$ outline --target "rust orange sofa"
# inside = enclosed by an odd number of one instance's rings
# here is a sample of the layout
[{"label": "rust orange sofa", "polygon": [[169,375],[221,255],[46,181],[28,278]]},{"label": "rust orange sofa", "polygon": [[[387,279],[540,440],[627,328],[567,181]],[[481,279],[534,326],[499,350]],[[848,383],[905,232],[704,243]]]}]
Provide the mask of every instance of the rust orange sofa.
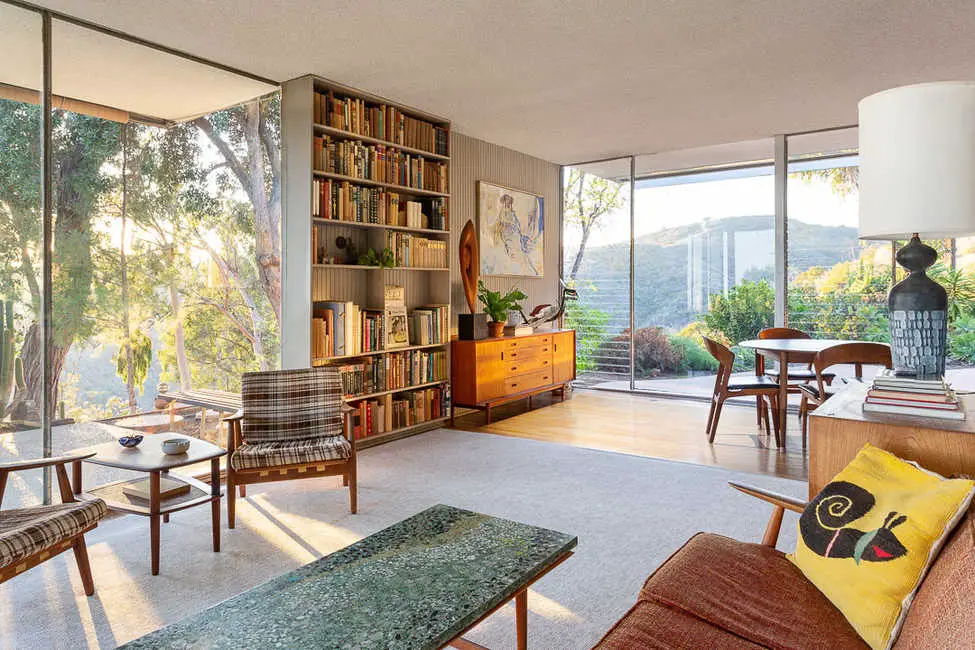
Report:
[{"label": "rust orange sofa", "polygon": [[[762,544],[745,543],[714,534],[698,533],[651,575],[642,588],[636,603],[605,635],[595,647],[599,650],[672,649],[746,649],[750,648],[856,650],[870,650],[838,611],[775,546],[784,510],[802,511],[804,502],[765,491],[733,484],[736,488],[773,504],[774,510]],[[975,505],[945,545],[920,588],[893,649],[902,650],[975,648]]]}]

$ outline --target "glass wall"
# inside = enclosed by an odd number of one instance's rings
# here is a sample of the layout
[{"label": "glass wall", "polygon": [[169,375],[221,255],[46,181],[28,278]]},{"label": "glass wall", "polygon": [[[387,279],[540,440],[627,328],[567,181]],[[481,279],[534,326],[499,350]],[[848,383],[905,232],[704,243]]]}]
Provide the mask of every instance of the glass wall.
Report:
[{"label": "glass wall", "polygon": [[701,337],[707,335],[734,349],[739,370],[750,369],[754,355],[738,352],[737,342],[757,337],[758,331],[773,324],[775,263],[773,168],[769,163],[689,173],[651,175],[637,180],[635,194],[635,295],[634,376],[637,389],[706,396],[711,394],[716,363],[703,347]]},{"label": "glass wall", "polygon": [[[107,422],[144,432],[168,431],[174,414],[177,430],[223,443],[216,417],[207,418],[198,407],[167,410],[173,392],[201,389],[239,391],[241,373],[279,366],[281,223],[279,98],[271,84],[187,60],[174,53],[88,29],[53,15],[0,3],[0,173],[0,461],[57,453],[113,439],[104,428],[84,426],[89,421]],[[48,20],[51,70],[50,149],[42,156],[42,28]],[[20,502],[50,498],[50,480],[43,484],[20,482]],[[50,216],[42,211],[42,162],[49,161]],[[43,224],[50,232],[50,255],[44,256]],[[52,318],[46,322],[41,306],[47,301]]]},{"label": "glass wall", "polygon": [[563,168],[563,281],[578,292],[578,299],[566,305],[565,325],[577,331],[577,377],[583,385],[605,385],[630,389],[630,322],[631,288],[630,277],[631,223],[631,158],[623,158]]},{"label": "glass wall", "polygon": [[[0,59],[0,462],[20,456],[38,457],[44,454],[44,440],[40,433],[42,408],[45,402],[45,392],[40,381],[40,366],[25,365],[21,356],[23,350],[40,350],[42,330],[43,245],[41,104],[42,70],[42,27],[40,14],[0,3],[0,40],[5,54]],[[42,470],[33,470],[11,476],[4,497],[4,507],[16,507],[40,502],[44,491]],[[20,429],[34,430],[34,435],[27,436],[11,449],[12,433]]]}]

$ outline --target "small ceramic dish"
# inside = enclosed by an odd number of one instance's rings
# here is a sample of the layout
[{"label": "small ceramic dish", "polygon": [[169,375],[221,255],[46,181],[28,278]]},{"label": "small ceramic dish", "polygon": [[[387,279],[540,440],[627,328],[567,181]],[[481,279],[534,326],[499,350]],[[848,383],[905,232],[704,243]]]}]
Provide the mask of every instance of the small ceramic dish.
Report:
[{"label": "small ceramic dish", "polygon": [[164,453],[170,455],[177,455],[186,453],[190,446],[190,441],[182,438],[171,438],[164,440],[161,444],[161,448]]},{"label": "small ceramic dish", "polygon": [[130,434],[132,435],[123,436],[118,439],[120,445],[126,448],[133,448],[138,446],[142,441],[144,437],[142,434]]}]

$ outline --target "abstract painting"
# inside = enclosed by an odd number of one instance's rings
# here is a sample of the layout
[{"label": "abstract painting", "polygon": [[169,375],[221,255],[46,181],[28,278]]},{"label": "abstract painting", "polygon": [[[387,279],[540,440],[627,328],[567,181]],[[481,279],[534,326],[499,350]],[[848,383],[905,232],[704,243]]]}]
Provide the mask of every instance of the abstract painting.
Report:
[{"label": "abstract painting", "polygon": [[480,269],[482,275],[501,275],[542,277],[544,273],[543,265],[544,251],[544,226],[543,197],[479,180],[477,186]]}]

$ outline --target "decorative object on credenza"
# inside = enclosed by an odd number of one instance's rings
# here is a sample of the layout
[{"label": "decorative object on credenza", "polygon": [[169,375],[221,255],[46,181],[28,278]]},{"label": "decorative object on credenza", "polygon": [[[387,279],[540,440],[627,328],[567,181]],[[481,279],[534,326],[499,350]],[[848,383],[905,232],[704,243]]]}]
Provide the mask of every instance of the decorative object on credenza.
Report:
[{"label": "decorative object on credenza", "polygon": [[518,303],[528,297],[516,287],[504,295],[497,291],[491,291],[484,285],[483,281],[478,281],[478,297],[484,305],[484,312],[492,319],[488,326],[491,337],[499,337],[503,335],[505,325],[507,321],[508,311],[520,311],[522,306]]},{"label": "decorative object on credenza", "polygon": [[476,231],[473,222],[469,220],[465,225],[460,236],[459,251],[460,272],[463,284],[464,292],[470,314],[458,314],[458,337],[462,340],[480,340],[488,337],[487,319],[486,314],[475,311],[476,307],[480,264],[479,250]]},{"label": "decorative object on credenza", "polygon": [[911,272],[906,279],[895,285],[889,294],[890,332],[893,365],[900,374],[939,378],[944,372],[947,328],[947,296],[945,290],[924,273],[937,260],[937,252],[920,239],[945,239],[975,234],[975,112],[975,82],[944,82],[912,85],[888,90],[865,98],[859,103],[860,239],[911,241],[897,253],[897,261]]},{"label": "decorative object on credenza", "polygon": [[568,287],[563,280],[560,279],[560,284],[561,290],[558,305],[554,306],[550,304],[542,304],[535,307],[528,316],[521,312],[524,324],[533,328],[544,323],[556,321],[563,315],[567,301],[574,301],[578,299],[578,292],[574,289]]},{"label": "decorative object on credenza", "polygon": [[543,277],[544,239],[544,202],[541,196],[483,181],[477,181],[477,214],[479,231],[480,271],[481,275],[507,275],[537,277]]},{"label": "decorative object on credenza", "polygon": [[142,434],[132,434],[123,436],[118,439],[120,445],[126,448],[132,448],[136,447],[143,441],[144,437]]},{"label": "decorative object on credenza", "polygon": [[161,449],[165,455],[178,455],[186,453],[190,446],[190,441],[183,438],[169,438],[161,442]]}]

